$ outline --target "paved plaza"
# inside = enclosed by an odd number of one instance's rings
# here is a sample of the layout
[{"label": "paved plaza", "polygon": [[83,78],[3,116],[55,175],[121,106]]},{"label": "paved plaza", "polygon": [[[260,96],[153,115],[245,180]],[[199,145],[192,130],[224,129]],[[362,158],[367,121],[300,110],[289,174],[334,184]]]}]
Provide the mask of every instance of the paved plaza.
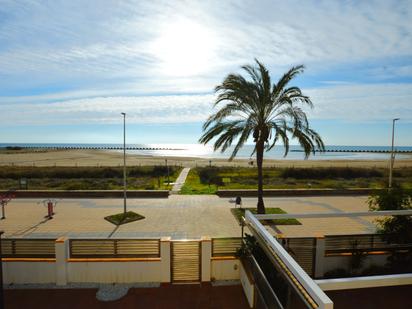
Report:
[{"label": "paved plaza", "polygon": [[[142,220],[122,225],[118,227],[104,220],[105,216],[123,212],[123,199],[60,199],[57,205],[54,218],[50,220],[44,218],[47,212],[41,199],[14,199],[6,207],[6,219],[0,221],[0,230],[5,230],[5,237],[57,237],[61,236],[80,237],[153,237],[170,236],[174,239],[196,239],[203,236],[218,237],[240,236],[241,231],[237,222],[231,213],[230,208],[235,206],[226,198],[222,198],[212,195],[172,195],[168,198],[127,199],[128,209],[147,217]],[[375,229],[372,217],[357,218],[298,219],[303,225],[285,226],[267,226],[272,233],[282,233],[286,236],[315,236],[322,234],[374,233]],[[366,197],[349,197],[297,197],[265,198],[266,207],[279,207],[289,213],[334,212],[367,211]],[[256,207],[257,198],[243,198],[243,207]]]}]

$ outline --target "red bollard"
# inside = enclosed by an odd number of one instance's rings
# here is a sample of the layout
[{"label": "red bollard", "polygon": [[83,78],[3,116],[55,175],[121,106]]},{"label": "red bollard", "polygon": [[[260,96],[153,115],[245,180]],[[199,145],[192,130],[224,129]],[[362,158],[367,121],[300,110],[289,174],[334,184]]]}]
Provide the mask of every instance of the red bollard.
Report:
[{"label": "red bollard", "polygon": [[52,219],[53,213],[54,215],[53,210],[53,203],[50,201],[47,202],[48,214],[48,218],[51,219]]}]

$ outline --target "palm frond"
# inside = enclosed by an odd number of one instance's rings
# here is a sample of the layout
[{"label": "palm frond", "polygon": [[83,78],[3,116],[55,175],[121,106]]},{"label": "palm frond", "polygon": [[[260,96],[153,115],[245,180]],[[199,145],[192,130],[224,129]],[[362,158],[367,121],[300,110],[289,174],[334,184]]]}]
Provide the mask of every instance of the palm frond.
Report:
[{"label": "palm frond", "polygon": [[246,122],[244,129],[241,136],[240,137],[229,159],[231,161],[237,154],[241,147],[242,147],[249,137],[253,129],[253,122],[252,118],[249,118]]},{"label": "palm frond", "polygon": [[282,76],[277,83],[273,85],[272,90],[272,95],[273,97],[277,97],[284,89],[290,81],[291,80],[296,76],[304,71],[304,65],[299,65],[293,67]]},{"label": "palm frond", "polygon": [[[285,147],[285,156],[289,153],[289,138],[296,138],[303,149],[306,157],[318,150],[324,150],[324,144],[319,134],[310,127],[306,114],[301,106],[314,107],[309,97],[304,95],[299,87],[288,85],[291,80],[304,71],[304,65],[294,66],[280,78],[276,84],[272,84],[269,72],[262,63],[255,59],[256,66],[246,65],[241,68],[246,72],[246,77],[239,74],[228,74],[221,84],[215,87],[216,98],[214,104],[215,108],[220,107],[216,112],[207,119],[203,125],[203,134],[198,141],[205,144],[215,140],[213,145],[215,150],[226,151],[236,140],[236,144],[230,156],[230,161],[236,156],[241,147],[245,144],[253,132],[256,143],[264,142],[267,151],[273,148],[278,142],[282,142]],[[252,154],[256,153],[256,145]]]}]

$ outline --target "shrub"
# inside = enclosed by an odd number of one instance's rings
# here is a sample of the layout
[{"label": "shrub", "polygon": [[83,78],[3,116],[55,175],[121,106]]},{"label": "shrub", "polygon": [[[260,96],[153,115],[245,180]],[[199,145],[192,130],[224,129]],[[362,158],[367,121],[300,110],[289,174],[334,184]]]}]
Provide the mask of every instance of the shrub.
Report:
[{"label": "shrub", "polygon": [[206,184],[208,184],[223,185],[222,179],[219,175],[219,169],[215,167],[205,167],[201,168],[198,168],[198,172],[199,178],[201,183]]},{"label": "shrub", "polygon": [[362,178],[367,178],[382,177],[383,173],[376,169],[354,168],[344,167],[346,168],[336,167],[332,167],[328,168],[286,168],[281,171],[281,177],[285,178],[306,179],[320,179],[341,178],[345,179]]},{"label": "shrub", "polygon": [[[382,211],[387,210],[405,210],[412,209],[412,191],[396,186],[387,190],[381,190],[377,193],[369,197],[368,201],[370,210],[374,211],[378,210]],[[389,243],[410,246],[412,243],[412,220],[411,216],[395,216],[377,220],[378,226],[378,231],[383,234],[383,238]],[[388,263],[387,266],[397,272],[412,271],[412,248],[403,252],[395,250],[388,259]]]},{"label": "shrub", "polygon": [[338,268],[331,270],[325,273],[324,276],[325,279],[340,278],[350,277],[350,275],[348,271],[342,268]]},{"label": "shrub", "polygon": [[[63,179],[86,178],[123,178],[123,168],[119,167],[3,167],[0,171],[0,178],[18,179],[21,178],[54,178]],[[153,176],[158,177],[167,175],[167,170],[166,166],[144,166],[142,167],[128,167],[127,171],[129,177]],[[177,172],[177,168],[172,165],[169,169],[170,176]]]}]

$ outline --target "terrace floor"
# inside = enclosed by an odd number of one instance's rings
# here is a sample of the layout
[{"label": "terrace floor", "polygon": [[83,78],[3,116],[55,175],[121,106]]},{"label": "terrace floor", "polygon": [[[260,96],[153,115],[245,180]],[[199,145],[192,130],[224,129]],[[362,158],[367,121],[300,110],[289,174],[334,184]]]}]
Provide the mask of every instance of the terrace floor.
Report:
[{"label": "terrace floor", "polygon": [[394,286],[358,289],[351,290],[327,291],[326,294],[331,298],[334,303],[334,309],[358,308],[369,309],[386,309],[384,308],[397,309],[412,308],[412,300],[411,296],[412,290],[412,285],[407,285],[405,286]]},{"label": "terrace floor", "polygon": [[117,301],[103,302],[97,300],[96,295],[97,289],[28,289],[26,290],[14,289],[5,290],[5,308],[12,309],[30,308],[33,309],[52,309],[56,308],[63,309],[71,309],[120,308],[124,309],[133,308],[172,309],[216,309],[220,308],[231,309],[245,309],[249,308],[247,301],[243,293],[241,285],[227,286],[212,286],[208,284],[200,285],[172,285],[162,286],[158,288],[136,288],[130,289],[127,295]]},{"label": "terrace floor", "polygon": [[[117,227],[103,219],[106,216],[121,212],[123,208],[123,199],[59,199],[53,220],[44,219],[47,211],[43,204],[41,199],[14,199],[6,207],[6,220],[0,220],[0,230],[4,230],[6,237],[57,237],[61,236],[78,237],[155,237],[170,236],[175,239],[190,238],[196,239],[202,236],[219,237],[231,237],[240,236],[240,227],[230,211],[234,204],[229,203],[229,199],[210,195],[174,195],[164,199],[155,198],[127,199],[128,209],[147,217],[142,220],[122,225]],[[303,225],[285,226],[267,226],[273,234],[281,233],[288,237],[304,237],[317,236],[321,234],[356,234],[371,233],[375,232],[374,217],[358,218],[298,219]],[[338,197],[297,197],[265,198],[266,207],[279,207],[289,213],[334,212],[367,211],[366,197],[336,196]],[[243,198],[243,207],[256,207],[257,198]]]}]

